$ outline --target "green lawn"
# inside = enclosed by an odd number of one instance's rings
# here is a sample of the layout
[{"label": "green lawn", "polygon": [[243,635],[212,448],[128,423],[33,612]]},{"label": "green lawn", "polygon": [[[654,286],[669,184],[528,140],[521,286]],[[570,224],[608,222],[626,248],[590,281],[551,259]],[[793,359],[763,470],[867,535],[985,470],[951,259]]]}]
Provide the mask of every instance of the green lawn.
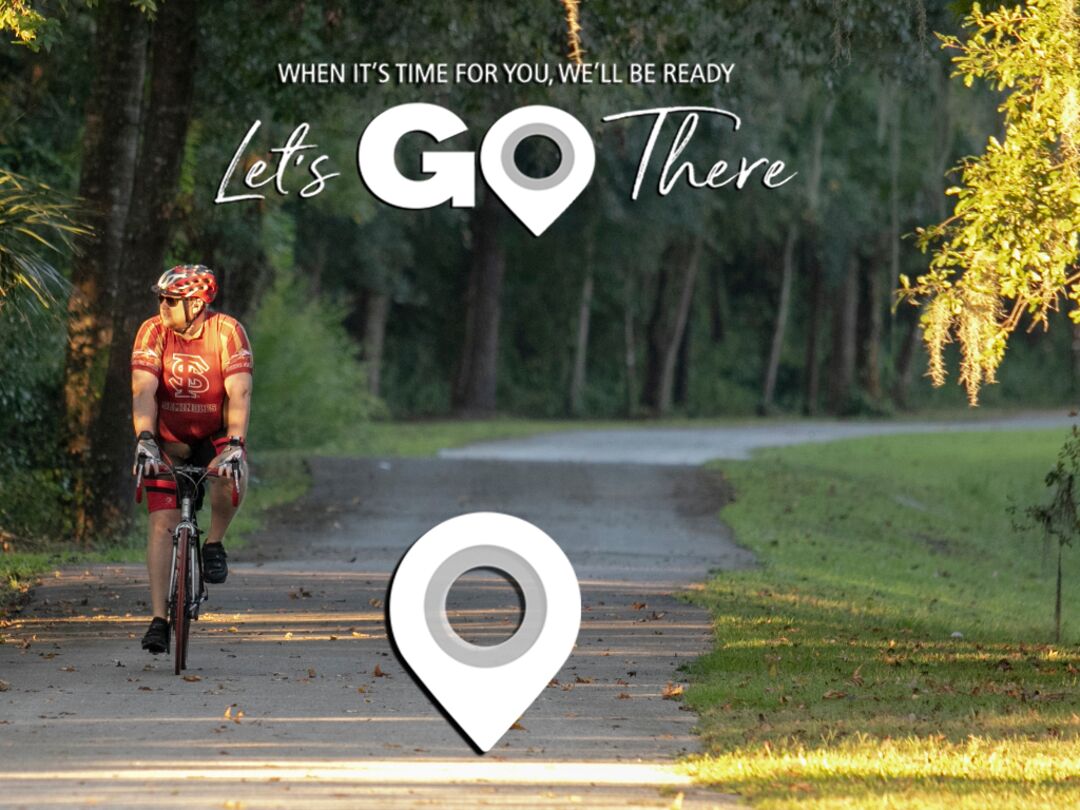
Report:
[{"label": "green lawn", "polygon": [[749,462],[717,462],[734,487],[736,500],[720,513],[740,542],[758,554],[759,569],[718,574],[690,597],[713,612],[717,649],[694,664],[686,700],[700,715],[706,754],[688,765],[703,782],[743,794],[759,807],[1019,807],[1080,806],[1080,628],[1068,622],[1080,608],[1080,582],[1074,554],[1067,548],[1063,643],[1052,645],[1054,579],[1038,533],[1014,531],[1006,507],[1046,498],[1042,481],[1065,437],[1065,430],[873,438],[762,452]]}]

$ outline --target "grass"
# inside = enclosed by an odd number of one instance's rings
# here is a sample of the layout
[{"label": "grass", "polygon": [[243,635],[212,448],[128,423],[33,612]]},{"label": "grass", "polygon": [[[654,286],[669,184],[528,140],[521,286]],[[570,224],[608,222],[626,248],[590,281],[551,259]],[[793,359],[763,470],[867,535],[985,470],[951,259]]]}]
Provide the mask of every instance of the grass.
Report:
[{"label": "grass", "polygon": [[754,570],[718,574],[690,597],[713,612],[717,649],[694,664],[686,701],[700,716],[705,753],[686,766],[704,783],[747,796],[758,807],[1035,807],[1080,805],[1079,631],[1067,621],[1080,607],[1080,577],[1068,576],[1076,561],[1066,549],[1065,626],[1063,643],[1052,644],[1054,580],[1038,533],[1014,531],[1005,508],[1046,498],[1042,481],[1065,437],[1065,430],[872,438],[760,452],[752,461],[718,463],[735,488],[736,501],[721,512],[739,542],[755,551],[762,565]]}]

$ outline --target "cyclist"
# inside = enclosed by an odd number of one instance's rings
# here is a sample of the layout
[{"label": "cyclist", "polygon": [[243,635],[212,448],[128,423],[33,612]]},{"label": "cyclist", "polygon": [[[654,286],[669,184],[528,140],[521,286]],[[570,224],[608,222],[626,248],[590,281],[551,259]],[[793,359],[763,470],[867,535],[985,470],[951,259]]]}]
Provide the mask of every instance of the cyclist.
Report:
[{"label": "cyclist", "polygon": [[249,417],[253,364],[251,347],[243,326],[231,317],[209,310],[219,288],[213,272],[203,265],[179,265],[165,272],[150,289],[158,295],[159,314],[143,322],[137,334],[131,356],[134,430],[137,436],[135,471],[142,467],[150,516],[147,557],[153,618],[141,646],[153,654],[165,652],[168,645],[167,607],[173,529],[180,519],[175,483],[165,470],[162,458],[208,466],[221,474],[210,479],[211,523],[203,553],[205,581],[219,584],[226,580],[228,569],[222,539],[238,508],[231,503],[234,481],[242,501],[246,487],[247,469],[245,443]]}]

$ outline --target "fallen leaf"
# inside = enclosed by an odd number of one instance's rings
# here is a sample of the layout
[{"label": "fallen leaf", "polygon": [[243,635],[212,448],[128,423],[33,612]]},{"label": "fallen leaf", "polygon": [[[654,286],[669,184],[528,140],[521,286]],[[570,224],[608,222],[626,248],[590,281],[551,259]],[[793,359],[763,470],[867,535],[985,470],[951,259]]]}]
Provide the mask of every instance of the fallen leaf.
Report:
[{"label": "fallen leaf", "polygon": [[370,635],[362,632],[352,631],[351,635],[354,638],[370,638]]},{"label": "fallen leaf", "polygon": [[837,690],[828,690],[823,696],[824,699],[841,699],[847,697],[847,695],[845,692]]},{"label": "fallen leaf", "polygon": [[557,678],[552,678],[547,685],[548,688],[551,688],[559,686],[559,682]]},{"label": "fallen leaf", "polygon": [[369,605],[374,608],[383,608],[383,601],[380,599],[374,597],[369,600]]},{"label": "fallen leaf", "polygon": [[308,668],[307,673],[308,678],[315,678],[317,674],[316,670],[313,668]]},{"label": "fallen leaf", "polygon": [[519,730],[523,731],[527,730],[519,721],[515,721],[510,728],[513,730]]},{"label": "fallen leaf", "polygon": [[593,683],[594,678],[590,677],[584,677],[579,675],[575,675],[575,682],[579,684],[589,684]]},{"label": "fallen leaf", "polygon": [[645,602],[635,602],[630,606],[635,610],[642,610],[648,607]]},{"label": "fallen leaf", "polygon": [[661,692],[663,699],[675,699],[679,697],[683,694],[684,688],[682,685],[673,684],[672,682],[668,682]]},{"label": "fallen leaf", "polygon": [[0,692],[7,691],[9,690],[10,684],[4,680],[0,680]]},{"label": "fallen leaf", "polygon": [[194,674],[189,674],[182,676],[182,679],[187,682],[198,682],[202,680],[201,676]]},{"label": "fallen leaf", "polygon": [[854,685],[861,686],[865,683],[861,675],[861,663],[853,673],[850,680]]},{"label": "fallen leaf", "polygon": [[374,677],[386,677],[387,673],[383,672],[377,663],[372,673]]},{"label": "fallen leaf", "polygon": [[624,700],[631,699],[631,695],[625,692],[622,692],[617,695],[617,699],[622,700]]},{"label": "fallen leaf", "polygon": [[357,692],[361,694],[363,694],[367,691],[365,687],[362,686],[357,688]]},{"label": "fallen leaf", "polygon": [[231,626],[227,629],[229,633],[238,633],[239,631],[237,627],[235,626]]}]

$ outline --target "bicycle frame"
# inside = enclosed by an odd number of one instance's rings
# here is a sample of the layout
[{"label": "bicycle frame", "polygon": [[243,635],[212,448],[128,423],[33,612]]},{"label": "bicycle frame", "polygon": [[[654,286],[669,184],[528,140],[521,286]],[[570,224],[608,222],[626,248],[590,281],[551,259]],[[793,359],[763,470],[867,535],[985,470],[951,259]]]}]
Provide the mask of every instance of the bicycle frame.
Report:
[{"label": "bicycle frame", "polygon": [[[203,566],[195,504],[201,484],[207,477],[216,474],[207,468],[184,464],[174,465],[165,460],[164,465],[175,481],[181,517],[172,533],[173,543],[168,595],[168,613],[171,629],[175,635],[176,648],[174,652],[175,674],[179,674],[186,667],[187,649],[190,632],[190,621],[198,619],[200,605],[209,599],[203,576]],[[142,501],[142,477],[140,468],[137,478],[136,501]],[[238,482],[233,478],[233,504],[238,502],[239,489]]]}]

